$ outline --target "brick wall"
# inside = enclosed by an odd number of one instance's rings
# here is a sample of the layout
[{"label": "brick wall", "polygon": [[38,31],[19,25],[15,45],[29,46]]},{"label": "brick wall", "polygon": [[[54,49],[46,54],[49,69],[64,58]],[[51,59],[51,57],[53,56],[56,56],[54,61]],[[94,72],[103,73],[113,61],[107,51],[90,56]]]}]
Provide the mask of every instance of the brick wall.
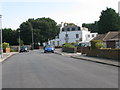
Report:
[{"label": "brick wall", "polygon": [[120,54],[120,50],[110,49],[93,49],[85,48],[84,50],[83,48],[83,53],[81,54],[86,54],[88,56],[103,57],[104,58],[115,59],[120,60],[120,56],[119,58]]},{"label": "brick wall", "polygon": [[70,48],[62,47],[62,52],[73,53],[77,52],[77,49],[75,48]]}]

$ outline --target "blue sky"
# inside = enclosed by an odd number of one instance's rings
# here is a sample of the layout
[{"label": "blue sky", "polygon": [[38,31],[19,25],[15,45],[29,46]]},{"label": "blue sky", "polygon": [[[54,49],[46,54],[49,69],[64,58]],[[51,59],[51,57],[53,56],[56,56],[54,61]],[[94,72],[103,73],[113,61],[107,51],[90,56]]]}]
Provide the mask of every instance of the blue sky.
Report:
[{"label": "blue sky", "polygon": [[81,23],[92,23],[95,21],[99,20],[99,18],[101,11],[106,9],[106,7],[109,7],[115,9],[117,13],[118,11],[118,1],[120,0],[20,0],[19,2],[19,0],[15,2],[15,0],[4,0],[0,2],[0,14],[2,14],[2,27],[5,28],[5,27],[8,28],[17,29],[21,23],[29,19],[30,18],[34,18],[49,17],[56,21],[58,24],[62,22],[69,22],[77,24],[80,26],[83,24]]}]

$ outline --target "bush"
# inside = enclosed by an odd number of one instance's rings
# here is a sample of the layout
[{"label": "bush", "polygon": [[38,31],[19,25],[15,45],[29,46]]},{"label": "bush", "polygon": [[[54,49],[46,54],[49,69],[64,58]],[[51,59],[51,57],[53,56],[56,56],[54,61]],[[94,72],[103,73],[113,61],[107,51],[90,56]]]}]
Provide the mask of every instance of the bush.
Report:
[{"label": "bush", "polygon": [[78,46],[78,43],[77,42],[73,42],[70,44],[76,47]]},{"label": "bush", "polygon": [[10,48],[9,43],[4,42],[3,45],[3,49]]},{"label": "bush", "polygon": [[75,48],[75,46],[74,46],[70,43],[66,43],[62,46],[68,48]]},{"label": "bush", "polygon": [[10,49],[10,52],[14,52],[15,50],[14,49]]},{"label": "bush", "polygon": [[18,51],[14,49],[10,49],[10,52],[16,52]]},{"label": "bush", "polygon": [[96,42],[95,46],[97,49],[104,48],[104,47],[103,43],[99,43],[101,42],[97,43]]},{"label": "bush", "polygon": [[101,48],[101,50],[120,50],[120,48]]},{"label": "bush", "polygon": [[99,49],[104,47],[104,46],[101,40],[92,40],[91,43],[91,48],[94,49]]}]

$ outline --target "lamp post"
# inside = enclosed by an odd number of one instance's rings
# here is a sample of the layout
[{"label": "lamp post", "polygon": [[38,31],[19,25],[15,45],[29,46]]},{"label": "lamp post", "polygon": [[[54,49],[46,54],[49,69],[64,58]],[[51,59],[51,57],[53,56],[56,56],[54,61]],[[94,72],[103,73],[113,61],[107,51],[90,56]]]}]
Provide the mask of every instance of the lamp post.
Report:
[{"label": "lamp post", "polygon": [[33,28],[31,26],[32,32],[32,51],[34,48],[34,39],[33,32]]},{"label": "lamp post", "polygon": [[20,30],[18,30],[19,36],[19,45],[18,50],[20,53]]},{"label": "lamp post", "polygon": [[0,15],[0,46],[1,58],[3,57],[3,53],[2,42],[2,19],[1,21],[2,15]]}]

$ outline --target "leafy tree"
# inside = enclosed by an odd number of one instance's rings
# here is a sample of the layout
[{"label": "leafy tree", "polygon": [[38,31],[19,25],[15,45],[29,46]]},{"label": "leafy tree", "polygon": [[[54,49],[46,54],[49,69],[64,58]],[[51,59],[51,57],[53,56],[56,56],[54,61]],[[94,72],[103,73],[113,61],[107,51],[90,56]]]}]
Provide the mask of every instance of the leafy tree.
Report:
[{"label": "leafy tree", "polygon": [[107,9],[102,11],[101,13],[100,20],[98,22],[98,33],[99,33],[103,34],[108,32],[111,31],[116,31],[120,30],[120,18],[119,14],[115,12],[115,10],[111,8],[107,8]]},{"label": "leafy tree", "polygon": [[32,27],[31,22],[30,24],[27,20],[26,22],[24,22],[21,24],[19,29],[18,28],[17,31],[18,33],[18,29],[19,31],[20,29],[20,37],[22,41],[23,39],[24,44],[29,45],[27,44],[31,44],[32,38],[31,40],[32,36]]},{"label": "leafy tree", "polygon": [[88,24],[84,23],[83,22],[82,27],[86,27],[87,28],[93,33],[94,32],[98,32],[98,22],[96,20],[94,23],[90,23]]},{"label": "leafy tree", "polygon": [[55,38],[55,35],[56,37],[59,33],[59,26],[57,26],[57,23],[53,20],[49,18],[39,18],[35,19],[28,19],[28,21],[24,22],[20,25],[21,37],[24,42],[24,44],[31,44],[32,33],[32,29],[33,31],[34,43],[36,43],[40,42],[42,44],[43,42],[47,42],[47,41]]},{"label": "leafy tree", "polygon": [[98,32],[100,34],[104,34],[110,31],[116,31],[120,30],[120,18],[119,14],[115,12],[115,10],[111,8],[107,8],[107,9],[102,11],[100,16],[100,20],[98,21],[93,22],[95,23],[87,23],[89,24],[84,23],[83,22],[82,27],[86,27],[87,28],[92,32]]},{"label": "leafy tree", "polygon": [[68,26],[77,26],[73,23],[67,23]]},{"label": "leafy tree", "polygon": [[16,31],[11,29],[12,28],[5,28],[1,31],[3,31],[3,42],[6,42],[10,44],[11,45],[17,45],[18,44],[17,41],[17,35]]}]

